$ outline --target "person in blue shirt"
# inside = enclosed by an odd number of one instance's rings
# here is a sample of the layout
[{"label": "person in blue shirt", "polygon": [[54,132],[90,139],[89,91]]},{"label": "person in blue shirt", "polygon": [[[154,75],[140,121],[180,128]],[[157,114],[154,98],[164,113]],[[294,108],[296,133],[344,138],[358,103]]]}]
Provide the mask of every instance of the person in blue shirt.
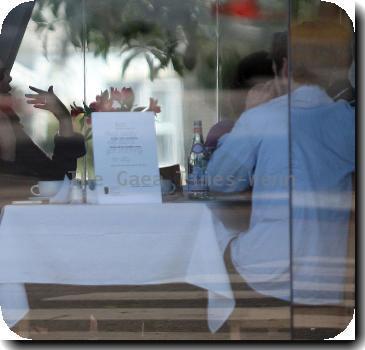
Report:
[{"label": "person in blue shirt", "polygon": [[[276,82],[283,87],[287,86],[287,93],[246,111],[240,117],[230,132],[221,137],[208,165],[207,171],[211,190],[217,192],[237,192],[252,189],[252,210],[249,230],[234,236],[230,246],[231,257],[234,267],[249,285],[262,294],[297,303],[308,304],[333,304],[342,302],[344,289],[350,212],[352,204],[352,174],[355,169],[355,112],[349,103],[341,100],[335,102],[325,90],[336,80],[346,76],[351,63],[351,33],[344,27],[328,22],[313,21],[291,27],[291,60],[284,58],[281,70],[276,70]],[[224,247],[232,237],[227,235],[223,241]],[[335,266],[328,274],[328,265]]]}]

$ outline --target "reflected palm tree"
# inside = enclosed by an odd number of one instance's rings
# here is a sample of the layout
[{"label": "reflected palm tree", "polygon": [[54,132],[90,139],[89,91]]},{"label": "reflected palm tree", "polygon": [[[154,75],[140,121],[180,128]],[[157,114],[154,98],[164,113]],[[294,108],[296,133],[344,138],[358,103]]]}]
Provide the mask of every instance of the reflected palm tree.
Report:
[{"label": "reflected palm tree", "polygon": [[43,35],[46,44],[49,31],[54,31],[58,22],[62,22],[66,28],[67,34],[62,40],[63,55],[67,54],[66,47],[70,41],[75,48],[83,48],[84,38],[88,49],[96,55],[106,58],[109,52],[116,49],[122,54],[127,54],[123,62],[123,75],[132,60],[139,55],[144,55],[149,67],[151,81],[155,78],[159,71],[171,64],[176,72],[182,76],[185,70],[190,70],[195,67],[198,43],[203,43],[209,37],[215,37],[214,27],[210,25],[215,22],[211,12],[213,0],[108,0],[104,1],[94,0],[88,0],[84,9],[80,6],[80,2],[69,0],[39,0],[32,17],[37,26],[37,30]]}]

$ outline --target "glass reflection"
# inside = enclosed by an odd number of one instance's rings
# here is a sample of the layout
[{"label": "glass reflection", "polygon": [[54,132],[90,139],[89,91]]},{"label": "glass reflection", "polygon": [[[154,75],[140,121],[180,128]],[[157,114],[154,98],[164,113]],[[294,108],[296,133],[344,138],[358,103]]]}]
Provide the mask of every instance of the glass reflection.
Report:
[{"label": "glass reflection", "polygon": [[[292,14],[286,0],[82,0],[38,0],[11,72],[14,87],[10,94],[10,64],[4,63],[0,70],[1,111],[0,116],[0,140],[1,204],[29,196],[29,187],[39,180],[61,180],[65,174],[76,169],[76,159],[84,155],[84,139],[73,131],[84,132],[85,128],[74,118],[72,123],[64,105],[90,103],[103,91],[112,87],[131,87],[135,91],[135,105],[143,105],[152,97],[157,100],[162,109],[156,120],[158,154],[162,177],[175,180],[178,190],[174,197],[164,196],[167,201],[183,201],[187,161],[191,148],[193,122],[201,119],[207,147],[211,156],[208,167],[210,194],[206,204],[225,227],[219,240],[236,298],[236,311],[215,335],[208,333],[205,317],[197,313],[205,308],[205,291],[179,285],[147,287],[139,294],[131,287],[112,287],[97,294],[106,310],[133,302],[137,310],[143,308],[142,294],[149,303],[195,310],[198,320],[160,320],[161,314],[149,316],[150,336],[160,338],[212,340],[241,339],[265,340],[290,339],[320,339],[338,334],[347,325],[354,303],[354,192],[353,187],[355,126],[354,121],[355,87],[352,28],[345,14],[332,5],[319,5],[318,1],[292,1]],[[102,334],[107,337],[138,338],[146,322],[140,314],[138,321],[104,319],[101,329],[113,333],[127,326],[129,334]],[[78,169],[88,168],[87,177],[94,179],[92,139],[87,141],[88,151],[86,162],[79,160]],[[63,291],[67,308],[69,294],[78,294],[93,301],[95,294],[76,288]],[[97,321],[91,317],[90,328],[97,329]],[[288,28],[288,16],[292,16],[293,28]],[[110,298],[118,300],[110,307]],[[167,193],[172,189],[168,182]]]},{"label": "glass reflection", "polygon": [[[30,23],[21,46],[21,32],[27,24],[22,21],[24,14],[32,11],[28,4],[24,4],[12,11],[18,16],[9,15],[4,23],[1,43],[3,56],[1,64],[1,134],[0,140],[1,146],[1,194],[2,204],[9,204],[12,200],[28,198],[31,194],[30,187],[37,181],[63,180],[66,174],[71,177],[76,170],[76,163],[78,158],[85,154],[84,140],[82,135],[74,133],[70,113],[54,91],[61,96],[64,101],[69,102],[67,98],[68,88],[62,84],[60,87],[54,63],[59,60],[49,52],[48,61],[42,53],[42,42],[36,33],[34,23]],[[10,45],[16,52],[20,44],[20,48],[14,63],[15,56],[4,57],[4,53]],[[60,34],[54,33],[54,43]],[[55,25],[51,31],[56,31]],[[29,40],[33,40],[31,46]]]},{"label": "glass reflection", "polygon": [[[187,151],[190,146],[190,136],[186,140],[187,130],[191,130],[192,120],[198,116],[203,118],[208,113],[212,119],[216,113],[209,107],[205,97],[206,90],[200,88],[196,78],[197,67],[204,65],[201,50],[215,53],[215,42],[214,19],[211,15],[211,8],[213,1],[202,0],[176,1],[113,1],[109,0],[102,3],[95,1],[91,7],[88,2],[86,13],[86,33],[87,43],[86,66],[86,96],[88,101],[93,100],[98,92],[111,86],[131,86],[136,93],[136,103],[140,105],[151,96],[157,99],[163,108],[156,120],[159,162],[160,168],[178,164],[184,172]],[[215,82],[213,69],[213,84]],[[214,89],[211,96],[215,96]]]},{"label": "glass reflection", "polygon": [[[230,242],[226,254],[226,262],[230,272],[236,296],[236,312],[240,314],[240,318],[230,323],[231,336],[235,339],[290,339],[290,305],[291,300],[290,277],[290,252],[289,187],[290,181],[288,152],[289,140],[288,78],[287,37],[287,1],[275,1],[274,8],[267,4],[253,1],[241,2],[228,1],[223,3],[219,20],[219,62],[220,66],[218,103],[219,121],[209,131],[206,142],[212,153],[208,166],[208,174],[210,189],[218,198],[225,193],[238,200],[230,204],[230,211],[240,213],[242,225],[221,238],[220,244],[224,247]],[[251,198],[248,203],[244,198]]]},{"label": "glass reflection", "polygon": [[[334,4],[324,4],[319,7],[318,15],[311,20],[294,25],[291,31],[291,71],[292,91],[290,96],[291,110],[291,160],[292,186],[293,300],[295,304],[294,313],[294,337],[298,339],[309,337],[316,339],[334,337],[345,329],[350,321],[354,303],[353,292],[353,226],[350,221],[354,207],[353,201],[354,197],[352,179],[355,169],[355,130],[354,87],[349,79],[350,68],[353,61],[352,52],[353,35],[352,26],[345,12]],[[321,322],[321,318],[326,318],[327,322]]]}]

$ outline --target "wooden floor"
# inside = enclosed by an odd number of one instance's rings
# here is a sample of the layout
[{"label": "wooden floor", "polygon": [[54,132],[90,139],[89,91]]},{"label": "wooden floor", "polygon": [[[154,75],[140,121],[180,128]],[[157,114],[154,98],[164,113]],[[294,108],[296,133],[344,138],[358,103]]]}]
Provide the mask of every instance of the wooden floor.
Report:
[{"label": "wooden floor", "polygon": [[[110,286],[96,287],[53,285],[26,285],[31,310],[27,317],[29,324],[29,333],[16,332],[21,335],[34,340],[153,340],[166,341],[183,340],[208,341],[235,340],[239,331],[239,340],[270,340],[311,339],[320,340],[334,337],[346,328],[351,320],[354,307],[354,288],[353,281],[349,280],[346,286],[346,299],[343,307],[319,307],[295,306],[293,310],[295,330],[291,331],[291,311],[288,303],[275,299],[262,296],[248,288],[235,274],[231,277],[237,305],[231,317],[215,335],[210,333],[207,324],[207,295],[205,290],[186,284],[175,284],[152,286]],[[234,329],[238,323],[240,329]]]}]

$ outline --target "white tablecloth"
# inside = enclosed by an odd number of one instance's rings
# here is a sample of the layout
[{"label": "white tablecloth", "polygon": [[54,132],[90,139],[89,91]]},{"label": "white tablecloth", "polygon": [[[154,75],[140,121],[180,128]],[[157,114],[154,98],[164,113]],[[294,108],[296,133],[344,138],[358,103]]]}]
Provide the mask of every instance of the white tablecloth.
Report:
[{"label": "white tablecloth", "polygon": [[214,332],[218,330],[233,311],[235,303],[223,258],[222,248],[218,245],[218,236],[225,236],[225,229],[204,204],[149,204],[96,206],[90,205],[54,205],[8,206],[4,208],[0,228],[0,302],[4,319],[10,328],[28,312],[28,305],[23,283],[32,283],[90,285],[132,285],[174,283],[186,282],[208,290],[208,306],[207,317],[210,330]]}]

